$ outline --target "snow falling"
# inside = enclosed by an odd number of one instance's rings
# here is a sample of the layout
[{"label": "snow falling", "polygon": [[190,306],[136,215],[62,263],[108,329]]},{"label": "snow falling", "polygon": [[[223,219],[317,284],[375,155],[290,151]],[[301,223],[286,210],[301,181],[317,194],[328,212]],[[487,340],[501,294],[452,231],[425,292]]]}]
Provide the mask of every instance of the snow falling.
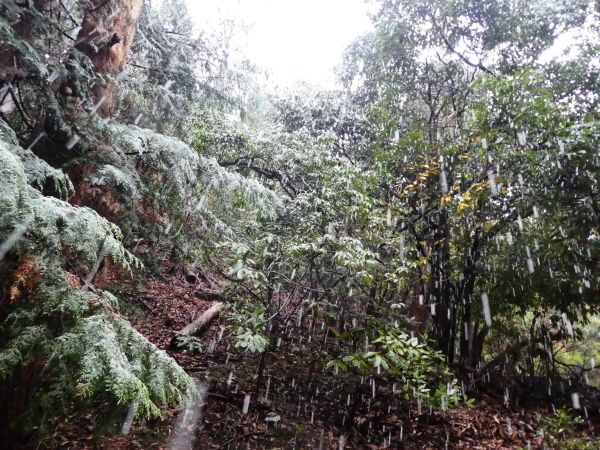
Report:
[{"label": "snow falling", "polygon": [[13,231],[7,238],[0,246],[0,261],[2,261],[7,253],[21,238],[34,218],[33,216],[29,216],[19,223]]},{"label": "snow falling", "polygon": [[[539,2],[509,2],[481,13],[461,2],[417,9],[409,0],[375,2],[370,31],[345,50],[338,72],[344,84],[327,90],[306,82],[274,93],[270,69],[244,55],[237,38],[250,41],[253,31],[226,18],[217,29],[203,29],[177,1],[139,2],[140,9],[123,2],[7,2],[0,13],[4,62],[0,61],[0,181],[2,200],[0,258],[4,312],[0,372],[6,389],[45,420],[27,439],[37,449],[51,441],[80,447],[109,420],[123,443],[179,450],[204,446],[215,448],[438,448],[561,447],[570,438],[583,448],[597,432],[597,353],[600,167],[596,88],[563,80],[587,80],[595,68],[594,10]],[[284,26],[321,19],[328,8],[303,8],[287,11]],[[62,417],[44,399],[50,394],[71,406],[86,398],[92,409]],[[544,59],[562,33],[587,37],[570,42],[573,51]],[[346,24],[346,4],[328,24]],[[267,14],[236,5],[242,15]],[[275,30],[271,36],[296,35]]]}]

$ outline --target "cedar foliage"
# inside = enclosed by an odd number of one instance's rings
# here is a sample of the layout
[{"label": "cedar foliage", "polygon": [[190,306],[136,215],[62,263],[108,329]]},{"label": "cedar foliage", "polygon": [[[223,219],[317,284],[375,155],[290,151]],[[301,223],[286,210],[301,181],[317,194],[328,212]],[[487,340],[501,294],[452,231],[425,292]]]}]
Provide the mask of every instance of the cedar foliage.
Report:
[{"label": "cedar foliage", "polygon": [[[339,74],[348,87],[346,93],[301,91],[281,99],[266,99],[253,80],[255,68],[244,60],[239,70],[228,58],[228,40],[195,31],[181,0],[164,0],[158,8],[140,0],[38,0],[0,3],[0,286],[3,290],[0,337],[0,375],[8,392],[23,374],[19,399],[11,405],[31,428],[49,411],[64,412],[81,399],[136,405],[138,415],[159,416],[161,409],[185,402],[195,390],[192,380],[170,357],[147,341],[121,315],[122,304],[113,294],[93,286],[99,267],[106,258],[132,277],[148,269],[160,274],[160,261],[167,257],[220,273],[239,347],[251,353],[275,351],[281,329],[308,322],[308,336],[313,339],[321,325],[321,352],[310,361],[336,380],[340,396],[360,391],[366,377],[387,393],[397,382],[404,402],[427,399],[434,408],[457,403],[463,394],[445,365],[457,357],[474,372],[486,353],[493,357],[487,368],[529,377],[529,383],[559,373],[543,353],[565,338],[570,319],[582,322],[600,305],[594,276],[598,259],[598,71],[592,56],[599,45],[592,40],[581,45],[581,56],[562,67],[554,61],[542,64],[538,59],[563,31],[583,26],[588,16],[585,2],[532,8],[527,1],[513,2],[514,12],[490,2],[436,1],[434,6],[403,0],[381,0],[375,31],[349,47]],[[582,92],[572,89],[571,78],[581,81]],[[477,302],[489,294],[488,312]],[[466,41],[472,54],[459,53]],[[529,359],[518,353],[528,344]],[[429,341],[413,335],[427,332]],[[143,242],[145,253],[134,251]]]},{"label": "cedar foliage", "polygon": [[[232,101],[226,92],[196,78],[197,59],[187,60],[189,54],[206,58],[207,71],[218,70],[221,79],[229,75],[215,55],[221,50],[196,36],[188,20],[182,35],[165,33],[167,26],[184,26],[178,17],[186,12],[179,1],[164,2],[160,12],[146,3],[132,55],[123,41],[132,37],[137,21],[136,2],[62,1],[43,0],[34,2],[3,2],[0,6],[0,86],[2,110],[0,125],[0,238],[2,246],[2,288],[4,292],[0,349],[0,377],[6,380],[3,389],[10,390],[19,369],[34,368],[34,375],[25,381],[31,397],[24,402],[32,420],[41,412],[64,411],[74,398],[100,396],[121,404],[137,403],[137,415],[159,416],[161,408],[183,403],[195,389],[192,379],[164,352],[148,342],[121,317],[119,301],[108,292],[93,288],[93,279],[104,257],[132,273],[143,268],[143,263],[125,248],[140,240],[157,245],[164,235],[174,236],[174,253],[190,259],[202,250],[201,224],[227,230],[223,218],[197,206],[203,195],[229,203],[232,199],[258,205],[267,216],[277,204],[276,195],[255,181],[223,170],[214,159],[203,157],[175,137],[191,104]],[[131,111],[145,112],[146,118],[139,124],[172,134],[163,134],[134,125]],[[10,414],[23,414],[23,407],[16,407]],[[204,44],[204,52],[190,52],[188,45],[195,50]],[[157,259],[150,253],[148,261]]]}]

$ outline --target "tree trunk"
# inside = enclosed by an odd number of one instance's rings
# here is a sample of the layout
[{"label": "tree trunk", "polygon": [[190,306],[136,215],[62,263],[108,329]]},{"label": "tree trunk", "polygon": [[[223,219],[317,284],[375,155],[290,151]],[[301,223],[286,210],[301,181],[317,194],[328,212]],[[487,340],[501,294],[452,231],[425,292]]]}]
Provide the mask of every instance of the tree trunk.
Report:
[{"label": "tree trunk", "polygon": [[414,297],[410,305],[410,317],[415,320],[410,326],[410,330],[415,332],[418,335],[425,333],[428,330],[430,321],[428,319],[427,307],[425,301],[427,294],[425,287],[424,278],[426,275],[426,267],[421,268],[417,268],[418,272],[413,282]]},{"label": "tree trunk", "polygon": [[473,242],[470,249],[470,254],[466,256],[466,262],[463,274],[464,280],[457,296],[457,301],[461,301],[463,305],[461,331],[460,350],[460,355],[463,363],[469,364],[473,364],[473,341],[471,321],[472,321],[472,308],[473,294],[475,286],[476,274],[477,276],[476,264],[479,257],[480,235],[479,230],[476,230]]},{"label": "tree trunk", "polygon": [[483,324],[481,329],[479,329],[480,324],[477,323],[473,333],[473,342],[471,354],[471,366],[476,367],[478,362],[481,360],[483,351],[483,346],[485,338],[489,330],[488,325]]},{"label": "tree trunk", "polygon": [[432,337],[436,343],[437,350],[441,351],[446,358],[447,364],[452,364],[454,360],[456,327],[456,306],[452,299],[451,284],[448,273],[448,267],[450,258],[449,245],[449,238],[450,234],[448,229],[446,212],[441,213],[438,231],[434,236],[434,245],[432,250],[430,287],[429,291],[432,292],[429,302],[435,305],[432,309],[432,318],[434,322],[433,336]]},{"label": "tree trunk", "polygon": [[[117,74],[123,71],[128,60],[135,34],[137,24],[141,14],[144,2],[143,0],[115,0],[108,2],[101,0],[95,0],[91,3],[96,5],[86,13],[75,43],[76,48],[90,58],[96,69],[100,74]],[[109,82],[103,86],[98,86],[94,91],[94,101],[98,108],[96,112],[103,118],[110,117],[114,112],[117,91],[115,85]]]},{"label": "tree trunk", "polygon": [[264,372],[266,364],[266,359],[268,351],[268,347],[262,354],[260,359],[259,362],[257,370],[257,380],[255,388],[255,393],[258,398],[260,391],[263,382],[264,376]]}]

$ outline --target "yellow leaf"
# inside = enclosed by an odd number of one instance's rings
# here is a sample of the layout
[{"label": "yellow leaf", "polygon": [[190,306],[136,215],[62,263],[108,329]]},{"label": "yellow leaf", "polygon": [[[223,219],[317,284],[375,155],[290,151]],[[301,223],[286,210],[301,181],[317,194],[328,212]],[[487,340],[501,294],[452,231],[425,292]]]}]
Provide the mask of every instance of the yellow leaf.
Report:
[{"label": "yellow leaf", "polygon": [[452,201],[452,196],[448,194],[443,194],[440,201],[441,205],[443,205],[447,203],[451,203]]}]

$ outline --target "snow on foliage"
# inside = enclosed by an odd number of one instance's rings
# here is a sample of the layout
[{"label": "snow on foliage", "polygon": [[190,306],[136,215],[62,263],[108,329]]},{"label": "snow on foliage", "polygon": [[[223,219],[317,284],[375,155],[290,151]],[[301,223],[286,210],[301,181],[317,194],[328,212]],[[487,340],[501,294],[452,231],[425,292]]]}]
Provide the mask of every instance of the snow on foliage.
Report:
[{"label": "snow on foliage", "polygon": [[[76,378],[67,373],[61,377],[64,389],[69,389],[69,383],[76,383],[79,394],[84,395],[107,391],[114,395],[119,403],[139,401],[139,414],[160,415],[159,407],[181,403],[194,388],[193,382],[173,360],[149,342],[118,315],[118,302],[109,292],[89,291],[70,285],[64,267],[66,254],[73,264],[89,272],[101,250],[110,258],[128,267],[140,263],[122,245],[122,236],[119,229],[88,207],[74,207],[58,199],[44,196],[29,184],[40,187],[51,177],[66,190],[71,188],[68,179],[39,159],[28,150],[18,147],[14,136],[10,130],[3,128],[0,145],[0,241],[5,242],[8,236],[28,217],[32,217],[23,231],[23,237],[14,244],[13,253],[34,255],[36,264],[42,269],[40,277],[30,299],[13,310],[6,323],[5,330],[8,339],[0,353],[0,377],[8,377],[14,367],[39,358],[61,370],[75,370]],[[64,359],[59,365],[54,356],[60,353]]]}]

